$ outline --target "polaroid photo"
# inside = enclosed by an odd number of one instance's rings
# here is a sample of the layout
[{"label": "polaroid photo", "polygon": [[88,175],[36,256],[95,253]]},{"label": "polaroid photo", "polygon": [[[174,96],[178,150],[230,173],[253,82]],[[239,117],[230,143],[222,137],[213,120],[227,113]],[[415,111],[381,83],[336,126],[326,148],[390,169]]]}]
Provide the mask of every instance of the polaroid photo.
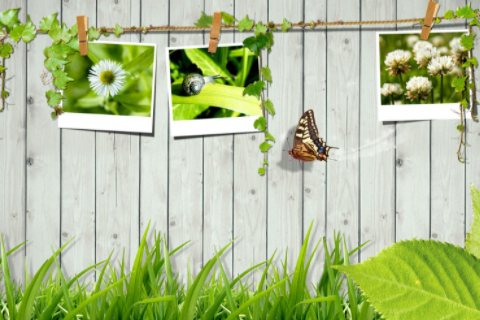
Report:
[{"label": "polaroid photo", "polygon": [[62,128],[113,131],[146,133],[152,133],[153,126],[156,62],[156,44],[113,42],[98,42],[88,42],[88,56],[81,56],[79,52],[68,57],[70,63],[65,65],[65,70],[74,81],[68,83],[67,87],[63,92],[64,99],[61,106],[65,112],[58,117],[58,127]]},{"label": "polaroid photo", "polygon": [[260,74],[258,57],[242,44],[231,44],[227,45],[219,45],[215,54],[208,53],[208,45],[166,48],[170,117],[170,129],[172,137],[219,134],[257,132],[253,125],[254,121],[262,115],[261,100],[253,96],[243,95],[244,88],[260,79]]},{"label": "polaroid photo", "polygon": [[468,58],[468,52],[460,44],[460,39],[464,34],[468,34],[468,30],[432,30],[427,42],[420,39],[421,30],[415,31],[377,32],[377,57],[376,62],[377,74],[378,121],[438,120],[447,119],[459,119],[459,103],[464,99],[461,92],[456,92],[451,82],[463,73],[462,65]]}]

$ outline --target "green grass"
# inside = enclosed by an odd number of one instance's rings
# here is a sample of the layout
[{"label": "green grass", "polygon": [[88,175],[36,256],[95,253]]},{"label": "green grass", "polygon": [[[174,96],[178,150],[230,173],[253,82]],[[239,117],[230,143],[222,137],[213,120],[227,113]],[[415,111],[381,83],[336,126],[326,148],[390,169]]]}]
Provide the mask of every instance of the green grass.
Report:
[{"label": "green grass", "polygon": [[[57,319],[107,320],[114,319],[179,319],[183,320],[202,319],[294,320],[335,319],[371,320],[380,318],[350,279],[331,266],[349,264],[349,256],[358,250],[361,246],[349,252],[344,241],[339,234],[334,234],[333,247],[329,247],[324,238],[317,242],[311,255],[307,255],[311,226],[297,260],[295,269],[291,274],[287,270],[287,253],[279,266],[275,266],[275,252],[269,260],[253,266],[230,280],[227,275],[220,259],[221,255],[228,249],[232,242],[217,251],[194,279],[189,267],[185,285],[179,281],[179,275],[172,272],[170,258],[187,243],[169,252],[164,238],[156,232],[153,245],[149,246],[146,242],[148,227],[143,237],[131,271],[125,270],[124,258],[116,264],[110,261],[111,254],[107,259],[89,267],[71,279],[66,280],[58,264],[58,255],[68,244],[56,251],[41,267],[32,278],[27,272],[24,286],[17,284],[11,280],[7,257],[20,247],[7,251],[1,238],[0,293],[0,320]],[[322,277],[314,284],[307,283],[309,267],[320,263],[324,265]],[[81,277],[90,272],[95,272],[97,281],[93,284],[82,282]],[[256,271],[261,275],[255,291],[251,291],[254,283],[247,277]],[[324,250],[325,260],[320,262],[318,255],[319,250]]]}]

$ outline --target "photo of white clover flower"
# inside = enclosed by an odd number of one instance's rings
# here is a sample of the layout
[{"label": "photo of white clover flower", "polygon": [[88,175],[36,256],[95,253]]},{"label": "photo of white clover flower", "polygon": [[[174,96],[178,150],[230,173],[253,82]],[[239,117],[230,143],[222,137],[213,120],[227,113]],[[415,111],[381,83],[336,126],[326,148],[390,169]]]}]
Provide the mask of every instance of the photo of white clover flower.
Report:
[{"label": "photo of white clover flower", "polygon": [[432,32],[428,40],[421,40],[418,33],[382,33],[378,45],[380,53],[379,59],[380,67],[380,85],[379,92],[382,105],[396,105],[407,104],[411,105],[422,104],[458,103],[463,100],[462,93],[456,91],[452,84],[455,78],[462,75],[464,71],[462,65],[468,60],[468,53],[459,42],[465,31],[461,32]]}]

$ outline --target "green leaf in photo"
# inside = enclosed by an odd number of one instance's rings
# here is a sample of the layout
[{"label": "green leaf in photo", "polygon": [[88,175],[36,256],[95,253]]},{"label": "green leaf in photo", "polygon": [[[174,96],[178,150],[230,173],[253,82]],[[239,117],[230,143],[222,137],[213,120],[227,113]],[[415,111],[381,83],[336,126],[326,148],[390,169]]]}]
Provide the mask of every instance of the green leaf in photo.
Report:
[{"label": "green leaf in photo", "polygon": [[476,17],[476,13],[471,9],[470,4],[469,2],[465,7],[459,8],[456,9],[455,13],[458,18],[463,18],[468,19]]},{"label": "green leaf in photo", "polygon": [[20,24],[20,20],[18,18],[18,12],[21,8],[17,8],[15,9],[9,9],[4,12],[0,12],[0,29],[4,26],[8,34],[9,33],[10,33],[14,27]]},{"label": "green leaf in photo", "polygon": [[27,19],[27,23],[24,25],[18,25],[14,27],[10,35],[11,39],[15,42],[18,42],[22,37],[22,40],[26,43],[30,42],[36,35],[36,29],[30,19],[30,17],[28,14]]},{"label": "green leaf in photo", "polygon": [[269,67],[267,66],[261,68],[261,72],[264,79],[271,83],[272,82],[271,71]]},{"label": "green leaf in photo", "polygon": [[271,140],[271,141],[275,142],[275,139],[271,133],[267,131],[267,135],[265,139],[267,140]]},{"label": "green leaf in photo", "polygon": [[468,24],[471,25],[478,25],[476,26],[480,27],[480,23],[477,17],[476,17]]},{"label": "green leaf in photo", "polygon": [[465,77],[458,77],[454,78],[451,85],[455,90],[457,92],[461,92],[465,90],[465,82],[467,78],[467,76]]},{"label": "green leaf in photo", "polygon": [[268,100],[264,102],[264,106],[267,111],[272,115],[276,114],[275,113],[275,111],[273,103],[269,98],[266,99]]},{"label": "green leaf in photo", "polygon": [[243,94],[244,95],[246,95],[255,96],[259,101],[261,92],[266,86],[266,85],[264,81],[255,81],[255,82],[250,84],[244,89]]},{"label": "green leaf in photo", "polygon": [[68,77],[67,73],[63,70],[56,70],[52,72],[52,75],[54,78],[53,84],[59,89],[62,89],[60,90],[66,89],[66,86],[68,82],[74,81],[74,79],[69,77]]},{"label": "green leaf in photo", "polygon": [[269,144],[270,143],[264,142],[260,144],[259,147],[262,152],[266,152],[273,146]]},{"label": "green leaf in photo", "polygon": [[444,18],[447,19],[453,19],[455,18],[454,14],[452,10],[447,10],[444,15]]},{"label": "green leaf in photo", "polygon": [[233,16],[227,13],[222,11],[221,13],[222,19],[225,23],[227,25],[232,25],[235,23],[233,22],[238,22]]},{"label": "green leaf in photo", "polygon": [[52,71],[61,68],[69,62],[68,60],[65,60],[63,56],[59,54],[54,51],[53,47],[46,47],[44,50],[44,54],[47,58],[44,62],[44,64],[47,69]]},{"label": "green leaf in photo", "polygon": [[146,69],[153,65],[154,61],[155,48],[151,45],[148,49],[143,52],[127,63],[123,66],[123,69],[128,72],[135,73],[140,73],[144,71]]},{"label": "green leaf in photo", "polygon": [[173,115],[173,119],[174,121],[185,120],[190,120],[195,119],[202,113],[209,108],[209,105],[189,104],[174,104],[172,105]]},{"label": "green leaf in photo", "polygon": [[472,64],[476,67],[478,66],[478,61],[476,57],[472,57],[472,58],[467,60],[462,66],[463,67],[469,67],[471,63]]},{"label": "green leaf in photo", "polygon": [[124,31],[122,27],[117,24],[115,24],[114,34],[116,38],[120,37],[120,35],[124,33]]},{"label": "green leaf in photo", "polygon": [[58,43],[62,42],[67,43],[71,40],[72,36],[69,29],[64,22],[61,27],[58,25],[53,24],[52,27],[49,32],[49,36],[53,39],[53,42],[57,44]]},{"label": "green leaf in photo", "polygon": [[471,194],[473,206],[473,221],[471,225],[470,231],[467,236],[465,243],[465,247],[468,252],[473,255],[478,259],[480,259],[480,193],[476,187],[472,183],[470,187],[471,190]]},{"label": "green leaf in photo", "polygon": [[75,23],[70,29],[70,33],[74,39],[78,34],[78,25]]},{"label": "green leaf in photo", "polygon": [[269,37],[265,35],[260,35],[258,36],[254,36],[246,38],[243,42],[244,46],[248,48],[251,52],[258,56],[260,52],[260,50],[266,47],[266,46],[269,42]]},{"label": "green leaf in photo", "polygon": [[471,50],[473,47],[473,40],[475,36],[475,34],[471,34],[473,35],[464,35],[461,37],[460,44],[467,50]]},{"label": "green leaf in photo", "polygon": [[264,26],[260,20],[255,27],[254,32],[254,33],[256,36],[263,35],[267,32],[267,27],[265,25]]},{"label": "green leaf in photo", "polygon": [[260,117],[254,121],[254,128],[261,131],[266,132],[266,119],[264,117]]},{"label": "green leaf in photo", "polygon": [[213,16],[204,15],[206,14],[203,12],[201,12],[201,16],[195,24],[194,22],[194,25],[201,28],[205,28],[211,26],[213,22]]},{"label": "green leaf in photo", "polygon": [[48,33],[54,24],[58,26],[59,24],[59,23],[56,17],[58,13],[54,13],[50,15],[41,19],[39,26],[40,30],[44,33]]},{"label": "green leaf in photo", "polygon": [[54,107],[59,105],[61,100],[65,98],[64,96],[54,90],[50,90],[46,92],[47,103],[51,106]]},{"label": "green leaf in photo", "polygon": [[6,42],[7,43],[0,43],[0,57],[5,58],[9,58],[11,53],[13,52],[13,49],[10,43]]},{"label": "green leaf in photo", "polygon": [[258,167],[258,173],[263,176],[265,173],[265,168],[264,167],[260,167],[259,169]]},{"label": "green leaf in photo", "polygon": [[290,28],[291,30],[291,23],[289,22],[284,18],[283,19],[282,27],[281,28],[283,32],[287,32]]},{"label": "green leaf in photo", "polygon": [[205,50],[194,48],[190,49],[185,49],[185,53],[192,63],[196,65],[202,72],[204,76],[210,76],[219,75],[227,80],[230,84],[234,85],[234,81],[233,77],[226,67],[223,67],[216,63],[212,57]]},{"label": "green leaf in photo", "polygon": [[238,30],[241,32],[245,31],[243,30],[250,31],[253,26],[253,20],[248,19],[248,17],[246,14],[245,17],[239,22],[238,26]]},{"label": "green leaf in photo", "polygon": [[97,29],[92,26],[88,29],[87,35],[88,33],[88,41],[90,41],[97,40],[98,39],[100,35]]}]

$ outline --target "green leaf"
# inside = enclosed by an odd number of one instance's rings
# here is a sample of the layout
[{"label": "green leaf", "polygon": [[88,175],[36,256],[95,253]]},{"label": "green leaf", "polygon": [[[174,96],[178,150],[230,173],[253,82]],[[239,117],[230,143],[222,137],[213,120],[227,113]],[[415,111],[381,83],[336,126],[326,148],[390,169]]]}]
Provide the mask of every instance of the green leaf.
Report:
[{"label": "green leaf", "polygon": [[262,90],[266,87],[266,85],[264,81],[256,81],[252,84],[250,84],[244,89],[243,94],[243,95],[247,95],[254,96],[258,99],[260,99],[260,95]]},{"label": "green leaf", "polygon": [[63,95],[58,92],[57,92],[54,90],[50,90],[46,92],[47,103],[51,106],[54,107],[59,105],[61,100],[65,98]]},{"label": "green leaf", "polygon": [[270,143],[264,142],[260,144],[259,147],[262,152],[264,152],[269,151],[267,150],[273,146],[269,144]]},{"label": "green leaf", "polygon": [[463,18],[468,19],[476,17],[476,13],[470,7],[470,3],[468,3],[465,7],[459,8],[456,9],[455,13],[458,18]]},{"label": "green leaf", "polygon": [[155,48],[151,45],[148,49],[143,52],[127,63],[123,66],[124,70],[128,72],[135,73],[140,73],[142,72],[148,68],[153,65],[154,61]]},{"label": "green leaf", "polygon": [[470,184],[473,207],[473,220],[471,226],[470,233],[467,233],[467,237],[465,243],[465,247],[468,252],[476,257],[477,259],[480,258],[480,193],[476,187],[472,184]]},{"label": "green leaf", "polygon": [[239,22],[238,26],[238,30],[241,32],[243,32],[245,30],[250,31],[253,26],[253,20],[248,19],[248,17],[246,14],[245,17]]},{"label": "green leaf", "polygon": [[184,51],[187,56],[191,61],[194,64],[201,70],[204,76],[210,76],[219,75],[225,78],[232,85],[234,85],[234,81],[233,77],[226,67],[222,67],[216,62],[214,60],[211,55],[204,50],[194,48],[192,49],[188,49]]},{"label": "green leaf", "polygon": [[382,314],[383,318],[391,320],[432,319],[480,319],[480,288],[474,283],[480,276],[480,262],[474,257],[461,248],[447,243],[414,239],[414,240],[397,243],[383,251],[375,257],[360,264],[334,267],[352,277],[364,293],[368,301]]},{"label": "green leaf", "polygon": [[201,16],[195,24],[194,22],[194,25],[201,28],[205,28],[211,26],[213,22],[213,16],[204,15],[206,14],[203,12],[201,12]]},{"label": "green leaf", "polygon": [[116,38],[120,37],[120,35],[124,33],[124,31],[122,27],[117,24],[115,24],[114,34]]},{"label": "green leaf", "polygon": [[269,37],[265,35],[260,35],[258,36],[254,36],[246,38],[243,42],[244,46],[248,48],[251,52],[258,56],[260,52],[260,50],[266,47],[266,46],[269,42]]},{"label": "green leaf", "polygon": [[269,41],[268,42],[266,45],[268,52],[272,51],[271,50],[271,46],[275,43],[274,42],[273,36],[274,37],[272,32],[270,32],[266,34],[267,37]]},{"label": "green leaf", "polygon": [[441,23],[441,20],[438,16],[435,20],[435,24],[437,24]]},{"label": "green leaf", "polygon": [[225,23],[227,25],[232,25],[235,23],[233,22],[238,22],[233,16],[229,14],[222,11],[221,13],[222,17],[222,19]]},{"label": "green leaf", "polygon": [[290,28],[291,30],[291,23],[289,23],[284,17],[283,21],[282,26],[281,28],[283,32],[287,32]]},{"label": "green leaf", "polygon": [[7,69],[6,67],[0,65],[0,73]]},{"label": "green leaf", "polygon": [[272,82],[271,71],[269,67],[267,66],[261,68],[261,72],[264,79],[271,83]]},{"label": "green leaf", "polygon": [[265,173],[265,168],[264,167],[260,167],[259,169],[258,167],[258,172],[260,175],[264,175]]},{"label": "green leaf", "polygon": [[5,58],[9,58],[11,53],[13,52],[13,49],[10,43],[6,42],[8,43],[0,43],[0,57]]},{"label": "green leaf", "polygon": [[53,42],[57,44],[61,42],[67,43],[71,40],[72,36],[69,29],[67,27],[65,23],[63,23],[61,27],[57,25],[53,24],[48,34],[53,40]]},{"label": "green leaf", "polygon": [[264,102],[264,106],[267,111],[272,115],[276,114],[275,113],[275,111],[273,103],[269,98],[266,99],[268,100]]},{"label": "green leaf", "polygon": [[22,38],[25,43],[27,43],[31,41],[36,35],[36,31],[35,27],[32,23],[29,16],[28,15],[28,20],[27,24],[23,25],[18,25],[14,27],[10,35],[12,41],[17,42]]},{"label": "green leaf", "polygon": [[260,117],[254,121],[254,128],[261,131],[266,132],[266,119],[264,117]]},{"label": "green leaf", "polygon": [[50,15],[41,19],[39,26],[40,30],[44,33],[48,33],[51,28],[54,24],[58,26],[59,24],[59,23],[56,17],[58,13],[54,13]]},{"label": "green leaf", "polygon": [[264,25],[263,25],[261,21],[259,21],[256,26],[254,30],[255,35],[258,36],[266,33],[267,31],[267,27]]},{"label": "green leaf", "polygon": [[77,36],[78,32],[78,25],[75,23],[70,29],[70,34],[71,34],[73,38]]},{"label": "green leaf", "polygon": [[98,40],[97,39],[99,38],[100,34],[92,25],[88,30],[87,32],[88,36],[88,41]]},{"label": "green leaf", "polygon": [[269,163],[267,159],[265,159],[263,163],[263,164],[268,165],[269,165]]},{"label": "green leaf", "polygon": [[267,131],[267,135],[265,139],[266,140],[270,140],[274,142],[275,142],[275,139],[271,133]]},{"label": "green leaf", "polygon": [[62,89],[66,89],[66,86],[68,82],[74,81],[74,79],[67,76],[69,75],[63,70],[56,70],[52,72],[52,75],[54,78],[53,84],[59,89],[64,90]]},{"label": "green leaf", "polygon": [[464,125],[458,125],[457,128],[458,131],[462,132],[464,127],[462,126]]},{"label": "green leaf", "polygon": [[468,107],[468,101],[465,99],[463,99],[460,103],[466,110]]},{"label": "green leaf", "polygon": [[65,58],[69,55],[75,53],[75,50],[68,45],[64,43],[59,43],[61,44],[53,44],[51,48],[54,53],[57,54],[62,57]]},{"label": "green leaf", "polygon": [[473,35],[464,35],[461,37],[460,44],[467,50],[471,50],[473,47],[473,40],[475,36],[475,34],[471,34]]},{"label": "green leaf", "polygon": [[20,20],[18,18],[18,11],[21,9],[19,8],[15,9],[8,9],[7,11],[3,12],[0,13],[0,29],[4,26],[8,34],[9,33],[10,33],[12,29],[16,26],[20,24]]},{"label": "green leaf", "polygon": [[444,18],[447,19],[453,19],[455,18],[454,14],[452,10],[447,10],[444,15]]},{"label": "green leaf", "polygon": [[478,66],[478,61],[476,57],[472,57],[472,58],[467,60],[462,66],[463,67],[469,67],[471,63],[472,64],[476,67]]},{"label": "green leaf", "polygon": [[52,111],[51,114],[51,118],[54,119],[55,119],[57,115],[55,111]]},{"label": "green leaf", "polygon": [[47,58],[44,62],[44,64],[47,69],[52,71],[58,69],[62,68],[62,66],[68,63],[69,63],[69,61],[64,59],[62,55],[59,54],[54,51],[53,47],[46,47],[44,50],[44,54]]},{"label": "green leaf", "polygon": [[465,77],[458,77],[454,78],[451,85],[455,90],[457,92],[461,92],[465,90],[465,82],[467,78],[467,76]]},{"label": "green leaf", "polygon": [[476,17],[468,24],[471,25],[478,25],[476,26],[480,27],[480,23],[477,17]]},{"label": "green leaf", "polygon": [[9,96],[9,92],[7,91],[2,91],[1,95],[3,99],[4,98],[7,98]]}]

